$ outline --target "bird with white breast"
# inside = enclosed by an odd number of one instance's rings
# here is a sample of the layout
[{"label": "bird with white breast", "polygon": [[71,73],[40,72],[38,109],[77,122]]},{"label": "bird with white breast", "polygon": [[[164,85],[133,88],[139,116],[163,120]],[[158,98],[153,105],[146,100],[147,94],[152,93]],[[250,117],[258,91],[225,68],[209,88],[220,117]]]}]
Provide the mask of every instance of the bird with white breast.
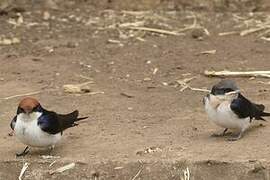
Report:
[{"label": "bird with white breast", "polygon": [[264,116],[270,116],[270,113],[264,112],[265,106],[261,104],[257,104],[252,102],[246,98],[241,94],[239,89],[234,81],[230,80],[223,80],[218,83],[212,87],[211,92],[205,96],[203,100],[205,109],[210,121],[221,127],[225,128],[222,134],[213,134],[213,136],[224,136],[228,129],[233,129],[239,131],[238,136],[227,139],[233,141],[240,139],[243,135],[246,130],[250,127],[252,120],[261,120],[265,121]]},{"label": "bird with white breast", "polygon": [[76,110],[68,114],[58,114],[55,112],[44,109],[41,105],[35,98],[28,97],[21,100],[17,109],[16,116],[12,120],[10,124],[11,128],[13,129],[14,133],[19,140],[27,146],[22,153],[18,153],[17,156],[21,156],[26,155],[29,151],[29,147],[50,148],[54,148],[55,144],[59,142],[63,134],[63,131],[71,127],[78,125],[76,122],[85,119],[89,117],[84,117],[78,118],[79,112]]}]

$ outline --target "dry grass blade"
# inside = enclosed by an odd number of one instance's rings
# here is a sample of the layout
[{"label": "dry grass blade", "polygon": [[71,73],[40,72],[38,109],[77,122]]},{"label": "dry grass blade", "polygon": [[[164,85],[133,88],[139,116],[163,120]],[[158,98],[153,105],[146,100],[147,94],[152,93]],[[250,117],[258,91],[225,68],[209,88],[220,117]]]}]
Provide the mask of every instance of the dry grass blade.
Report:
[{"label": "dry grass blade", "polygon": [[190,172],[188,166],[185,171],[184,169],[184,180],[190,180]]},{"label": "dry grass blade", "polygon": [[22,178],[26,170],[29,166],[29,163],[26,162],[26,164],[25,162],[21,170],[20,174],[18,178],[20,180],[22,180]]},{"label": "dry grass blade", "polygon": [[44,155],[41,155],[41,158],[44,159],[59,159],[61,157],[59,156]]},{"label": "dry grass blade", "polygon": [[216,50],[210,50],[206,51],[203,51],[198,54],[216,54]]},{"label": "dry grass blade", "polygon": [[182,80],[178,80],[176,81],[179,85],[184,86],[188,84],[186,83],[188,83],[192,80],[196,78],[196,76],[190,78],[186,78]]},{"label": "dry grass blade", "polygon": [[131,29],[145,31],[157,33],[162,34],[171,35],[180,36],[178,35],[183,35],[183,34],[172,31],[165,30],[161,29],[152,28],[144,27],[134,27],[130,26],[125,28]]},{"label": "dry grass blade", "polygon": [[262,37],[260,39],[270,42],[270,38]]},{"label": "dry grass blade", "polygon": [[119,27],[123,27],[121,28],[126,27],[134,27],[143,26],[145,23],[145,21],[138,21],[136,22],[130,22],[119,24]]},{"label": "dry grass blade", "polygon": [[150,12],[151,11],[128,11],[124,10],[120,12],[122,12],[122,13],[131,15],[138,16],[144,15]]},{"label": "dry grass blade", "polygon": [[122,92],[119,94],[121,95],[128,98],[133,98],[135,96]]},{"label": "dry grass blade", "polygon": [[67,165],[66,165],[55,170],[50,172],[50,175],[57,173],[61,173],[67,170],[72,169],[75,167],[75,163],[71,163]]},{"label": "dry grass blade", "polygon": [[53,162],[49,164],[49,167],[53,166],[57,161],[58,160],[54,160]]},{"label": "dry grass blade", "polygon": [[270,32],[270,28],[269,30],[267,30],[259,34],[258,37],[261,37],[266,35],[267,36],[268,36]]},{"label": "dry grass blade", "polygon": [[217,34],[220,36],[225,36],[239,34],[239,32],[235,31],[231,31],[229,32],[224,32]]},{"label": "dry grass blade", "polygon": [[248,71],[242,72],[234,71],[236,72],[230,71],[207,71],[207,69],[204,73],[204,75],[212,77],[216,76],[217,77],[259,77],[270,78],[270,71]]},{"label": "dry grass blade", "polygon": [[209,93],[210,91],[211,90],[199,88],[196,88],[189,86],[186,87],[193,91],[205,92]]},{"label": "dry grass blade", "polygon": [[246,30],[241,31],[240,34],[241,36],[245,36],[249,34],[264,30],[265,29],[270,28],[267,26],[262,26],[264,27],[253,28]]},{"label": "dry grass blade", "polygon": [[97,91],[93,92],[87,93],[87,95],[93,95],[100,94],[104,94],[106,92],[100,91]]},{"label": "dry grass blade", "polygon": [[33,92],[22,94],[15,95],[2,98],[0,99],[7,100],[15,98],[24,96],[28,96],[38,94],[42,92],[40,91],[37,91]]},{"label": "dry grass blade", "polygon": [[182,88],[179,90],[182,92],[187,89],[189,89],[193,91],[206,92],[208,92],[209,94],[210,91],[206,89],[197,88],[191,87],[188,83],[192,80],[196,78],[198,76],[193,76],[195,77],[187,78],[186,78],[182,80],[178,80],[176,81]]},{"label": "dry grass blade", "polygon": [[133,176],[131,180],[135,180],[140,174],[142,171],[144,167],[143,163],[141,166],[141,167],[135,175],[134,178]]}]

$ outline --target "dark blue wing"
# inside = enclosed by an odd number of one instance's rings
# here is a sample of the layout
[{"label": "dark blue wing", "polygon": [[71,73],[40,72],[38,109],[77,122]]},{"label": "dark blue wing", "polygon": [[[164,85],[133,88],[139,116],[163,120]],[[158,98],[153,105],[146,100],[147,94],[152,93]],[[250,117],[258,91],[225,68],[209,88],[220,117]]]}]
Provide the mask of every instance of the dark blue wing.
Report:
[{"label": "dark blue wing", "polygon": [[58,114],[52,111],[48,111],[44,109],[42,110],[43,112],[41,116],[40,116],[38,120],[38,124],[42,130],[50,134],[56,134],[60,132],[62,133],[65,129],[78,125],[74,122],[79,121],[87,118],[89,117],[84,117],[78,118],[79,112],[76,110],[71,113],[67,114]]},{"label": "dark blue wing", "polygon": [[265,120],[260,116],[264,116],[266,114],[262,111],[264,110],[264,106],[262,105],[258,105],[251,102],[243,96],[244,95],[239,94],[238,98],[234,99],[231,104],[230,107],[234,113],[238,115],[239,118],[245,118],[250,117],[251,119],[254,118],[260,120]]},{"label": "dark blue wing", "polygon": [[46,111],[39,117],[38,122],[38,124],[42,130],[50,134],[56,134],[60,132],[62,133],[62,129],[60,124],[58,120],[57,114],[53,112],[47,111]]}]

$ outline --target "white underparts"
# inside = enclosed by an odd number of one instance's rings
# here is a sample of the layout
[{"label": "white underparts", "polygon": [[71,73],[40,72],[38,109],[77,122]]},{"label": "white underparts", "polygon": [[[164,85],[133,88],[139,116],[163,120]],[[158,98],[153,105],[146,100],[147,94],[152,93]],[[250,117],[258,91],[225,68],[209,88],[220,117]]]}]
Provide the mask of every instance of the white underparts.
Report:
[{"label": "white underparts", "polygon": [[17,119],[14,130],[15,132],[16,137],[23,143],[29,146],[36,147],[50,147],[55,145],[61,138],[61,133],[55,134],[55,135],[42,131],[40,127],[38,126],[37,121],[41,114],[40,112],[34,112],[28,115],[23,113],[17,115]]},{"label": "white underparts", "polygon": [[249,117],[245,118],[240,118],[232,111],[230,107],[231,101],[230,99],[225,99],[221,100],[221,98],[217,98],[217,97],[211,94],[210,95],[209,97],[205,97],[205,109],[208,115],[210,121],[221,127],[231,129],[235,129],[240,131],[243,132],[250,126],[250,119]]}]

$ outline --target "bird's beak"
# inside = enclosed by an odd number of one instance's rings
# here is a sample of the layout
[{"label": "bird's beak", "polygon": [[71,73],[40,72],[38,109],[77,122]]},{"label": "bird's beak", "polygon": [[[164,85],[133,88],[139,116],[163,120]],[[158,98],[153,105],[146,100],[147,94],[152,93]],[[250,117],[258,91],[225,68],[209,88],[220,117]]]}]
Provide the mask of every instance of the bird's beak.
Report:
[{"label": "bird's beak", "polygon": [[27,110],[29,109],[25,110],[25,112],[28,116],[31,112],[31,110]]}]

